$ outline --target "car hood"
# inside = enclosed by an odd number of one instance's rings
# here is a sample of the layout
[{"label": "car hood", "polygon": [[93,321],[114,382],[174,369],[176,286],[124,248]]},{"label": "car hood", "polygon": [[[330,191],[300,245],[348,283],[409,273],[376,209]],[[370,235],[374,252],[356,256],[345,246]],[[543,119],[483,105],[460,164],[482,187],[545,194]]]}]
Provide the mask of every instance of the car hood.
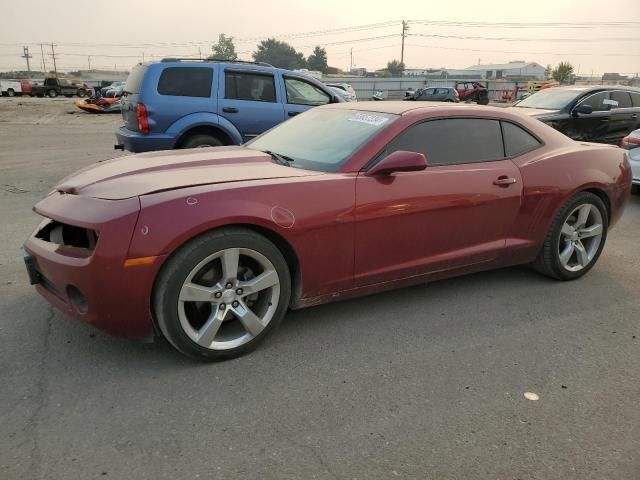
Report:
[{"label": "car hood", "polygon": [[532,108],[513,106],[515,107],[509,107],[518,113],[534,117],[541,117],[552,116],[558,114],[560,110],[555,110]]},{"label": "car hood", "polygon": [[273,163],[270,155],[244,147],[233,146],[154,152],[127,156],[99,163],[79,171],[64,179],[55,189],[61,192],[111,200],[123,199],[156,192],[201,185],[257,180],[321,175],[321,172],[298,169]]}]

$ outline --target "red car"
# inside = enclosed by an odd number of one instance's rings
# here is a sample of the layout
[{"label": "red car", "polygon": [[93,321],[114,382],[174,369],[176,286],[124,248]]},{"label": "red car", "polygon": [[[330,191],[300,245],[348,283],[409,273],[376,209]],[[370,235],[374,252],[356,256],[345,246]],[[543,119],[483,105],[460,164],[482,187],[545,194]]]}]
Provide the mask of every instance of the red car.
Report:
[{"label": "red car", "polygon": [[195,358],[214,359],[235,356],[250,350],[280,323],[285,311],[456,275],[519,264],[532,264],[539,272],[560,280],[574,280],[592,269],[601,253],[609,230],[620,217],[630,194],[631,172],[625,150],[615,147],[574,141],[539,121],[501,108],[400,102],[363,102],[324,106],[295,117],[242,146],[145,153],[96,164],[63,180],[34,210],[45,219],[23,246],[31,281],[48,301],[69,315],[115,335],[140,339],[162,334],[180,351]]}]

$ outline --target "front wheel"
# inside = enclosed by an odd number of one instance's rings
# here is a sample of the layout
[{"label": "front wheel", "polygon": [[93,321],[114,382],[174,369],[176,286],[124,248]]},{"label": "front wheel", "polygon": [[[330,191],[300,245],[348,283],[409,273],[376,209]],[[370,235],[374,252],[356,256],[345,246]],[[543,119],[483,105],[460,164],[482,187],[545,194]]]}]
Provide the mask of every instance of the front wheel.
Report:
[{"label": "front wheel", "polygon": [[233,228],[216,231],[201,235],[180,248],[167,262],[156,282],[153,301],[155,315],[160,329],[167,340],[178,350],[191,357],[202,360],[216,360],[239,356],[254,348],[268,336],[279,324],[287,310],[290,297],[290,274],[285,260],[278,248],[261,235],[249,230]]},{"label": "front wheel", "polygon": [[81,98],[85,97],[85,91],[81,89],[78,89],[76,93],[77,97]]},{"label": "front wheel", "polygon": [[58,95],[56,90],[52,89],[48,91],[48,95],[50,98],[54,98]]},{"label": "front wheel", "polygon": [[7,92],[7,96],[10,97],[14,97],[15,95],[15,93],[13,89],[8,89]]},{"label": "front wheel", "polygon": [[600,255],[605,244],[608,228],[608,217],[606,208],[601,199],[593,193],[587,192],[581,192],[568,201],[556,216],[546,237],[542,248],[534,264],[534,269],[543,274],[561,280],[571,280],[579,278],[588,272],[594,266]]}]

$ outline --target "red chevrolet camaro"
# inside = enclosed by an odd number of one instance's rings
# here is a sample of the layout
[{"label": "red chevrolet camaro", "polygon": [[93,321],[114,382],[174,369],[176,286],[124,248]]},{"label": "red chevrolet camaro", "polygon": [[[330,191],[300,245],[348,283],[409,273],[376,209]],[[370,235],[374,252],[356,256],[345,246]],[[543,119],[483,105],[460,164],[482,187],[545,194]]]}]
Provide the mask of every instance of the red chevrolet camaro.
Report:
[{"label": "red chevrolet camaro", "polygon": [[139,339],[162,335],[182,353],[201,359],[227,358],[247,352],[278,326],[286,311],[456,275],[518,264],[531,264],[541,273],[560,280],[574,280],[591,270],[601,253],[609,230],[621,216],[630,193],[631,171],[625,151],[617,147],[575,142],[540,122],[504,109],[468,105],[367,102],[321,106],[290,120],[242,146],[145,153],[98,163],[68,177],[34,208],[44,219],[23,247],[31,281],[48,301],[69,315],[112,334]]}]

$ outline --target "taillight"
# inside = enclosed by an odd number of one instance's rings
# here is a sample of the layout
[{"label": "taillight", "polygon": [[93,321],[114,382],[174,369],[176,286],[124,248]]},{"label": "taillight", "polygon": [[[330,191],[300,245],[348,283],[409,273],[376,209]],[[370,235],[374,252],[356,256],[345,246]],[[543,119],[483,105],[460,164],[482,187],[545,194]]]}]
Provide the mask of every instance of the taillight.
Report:
[{"label": "taillight", "polygon": [[138,125],[138,129],[140,133],[148,134],[149,132],[148,114],[145,105],[139,102],[136,106],[136,116]]}]

